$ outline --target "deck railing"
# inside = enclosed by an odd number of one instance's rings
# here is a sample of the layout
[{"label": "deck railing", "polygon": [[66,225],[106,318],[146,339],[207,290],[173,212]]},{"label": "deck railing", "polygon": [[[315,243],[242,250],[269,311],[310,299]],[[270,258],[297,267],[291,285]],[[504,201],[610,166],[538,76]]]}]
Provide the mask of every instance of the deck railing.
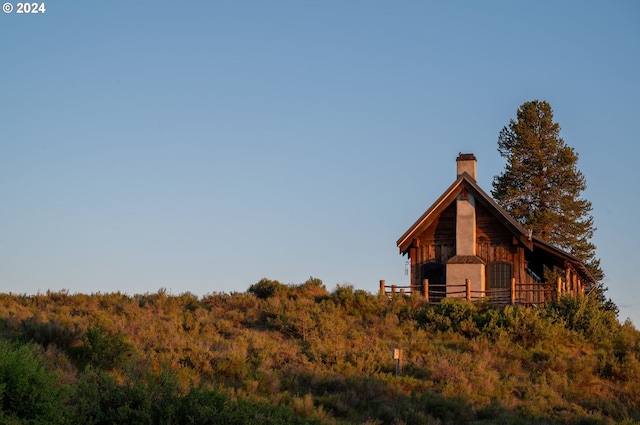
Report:
[{"label": "deck railing", "polygon": [[483,291],[473,290],[469,278],[462,284],[430,284],[426,278],[422,285],[410,285],[406,286],[392,285],[386,285],[384,280],[380,280],[380,294],[388,296],[419,294],[426,302],[435,303],[445,298],[462,298],[472,302],[479,301],[485,301],[494,305],[505,305],[512,304],[530,306],[543,305],[562,294],[562,288],[560,279],[556,285],[548,283],[517,283],[514,277],[509,288],[497,288]]}]

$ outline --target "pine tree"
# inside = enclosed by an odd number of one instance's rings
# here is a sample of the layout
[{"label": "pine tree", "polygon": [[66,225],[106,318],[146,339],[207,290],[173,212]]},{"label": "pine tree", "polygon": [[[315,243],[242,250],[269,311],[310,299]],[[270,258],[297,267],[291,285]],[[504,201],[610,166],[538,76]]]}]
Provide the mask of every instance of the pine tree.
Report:
[{"label": "pine tree", "polygon": [[532,231],[535,236],[572,254],[585,264],[595,279],[592,285],[604,302],[602,294],[606,289],[601,285],[604,274],[600,267],[600,261],[595,254],[595,246],[591,241],[595,230],[593,217],[591,215],[592,203],[580,196],[586,188],[585,178],[577,168],[578,155],[572,147],[567,146],[560,136],[560,126],[553,121],[552,107],[545,101],[534,100],[521,105],[517,112],[517,120],[511,119],[508,126],[503,128],[498,139],[498,151],[507,161],[504,172],[494,177],[492,195],[497,202],[526,228]]}]

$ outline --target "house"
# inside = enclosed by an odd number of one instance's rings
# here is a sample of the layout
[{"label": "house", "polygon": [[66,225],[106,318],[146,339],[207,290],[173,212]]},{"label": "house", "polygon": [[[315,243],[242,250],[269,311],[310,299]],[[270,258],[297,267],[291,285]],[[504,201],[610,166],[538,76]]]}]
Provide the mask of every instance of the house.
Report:
[{"label": "house", "polygon": [[[410,289],[421,291],[428,300],[437,301],[444,297],[466,297],[472,299],[487,299],[491,302],[500,303],[541,304],[562,293],[580,293],[593,278],[583,263],[576,257],[538,238],[523,227],[478,186],[476,179],[476,157],[472,154],[460,154],[457,158],[457,179],[397,241],[400,254],[408,256],[410,263]],[[544,282],[544,268],[564,270],[563,276],[557,278],[555,282]]]}]

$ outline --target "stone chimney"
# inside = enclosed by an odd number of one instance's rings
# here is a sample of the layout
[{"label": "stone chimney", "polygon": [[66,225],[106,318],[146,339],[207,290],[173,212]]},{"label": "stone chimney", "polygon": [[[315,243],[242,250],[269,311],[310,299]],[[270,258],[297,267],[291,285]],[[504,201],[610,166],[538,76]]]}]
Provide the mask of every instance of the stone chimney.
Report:
[{"label": "stone chimney", "polygon": [[456,160],[457,162],[457,177],[458,177],[465,172],[469,174],[474,181],[476,180],[476,158],[474,154],[470,153],[464,154],[460,153]]},{"label": "stone chimney", "polygon": [[[476,203],[473,194],[468,191],[464,183],[456,201],[456,255],[449,260],[446,266],[447,282],[456,285],[464,284],[466,279],[470,279],[473,292],[478,294],[485,290],[485,265],[483,260],[477,257],[476,248],[477,244],[476,237]],[[459,154],[456,160],[457,164],[457,177],[466,172],[475,182],[476,176],[476,157],[472,154]]]}]

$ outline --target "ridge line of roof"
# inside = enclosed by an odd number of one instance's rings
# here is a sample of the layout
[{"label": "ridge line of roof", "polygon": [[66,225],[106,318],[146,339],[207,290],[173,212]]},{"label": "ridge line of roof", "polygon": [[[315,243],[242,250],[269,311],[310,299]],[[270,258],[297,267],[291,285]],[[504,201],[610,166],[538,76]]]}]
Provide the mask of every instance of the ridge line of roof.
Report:
[{"label": "ridge line of roof", "polygon": [[469,174],[465,172],[458,177],[443,193],[414,223],[397,241],[397,246],[403,245],[406,240],[416,228],[418,228],[431,213],[434,210],[446,199],[455,188],[457,186],[464,180],[464,176]]},{"label": "ridge line of roof", "polygon": [[558,247],[534,235],[530,235],[524,227],[479,186],[473,177],[464,171],[423,214],[414,223],[397,241],[397,245],[401,253],[407,252],[401,248],[405,245],[409,237],[419,228],[420,228],[433,212],[438,209],[445,200],[449,198],[454,191],[464,182],[468,184],[480,196],[480,200],[485,202],[496,212],[501,216],[512,229],[512,230],[519,233],[520,241],[532,251],[535,244],[542,248],[560,255],[564,257],[566,261],[570,261],[580,269],[586,277],[595,282],[593,276],[582,261],[580,259]]},{"label": "ridge line of roof", "polygon": [[[459,185],[465,182],[471,186],[480,196],[492,208],[518,233],[521,238],[529,239],[527,232],[521,224],[512,217],[494,200],[487,194],[467,172],[463,172],[443,193],[397,241],[397,245],[402,251],[402,247],[406,244],[407,240],[424,222],[451,194]],[[528,248],[533,248],[532,245]]]}]

